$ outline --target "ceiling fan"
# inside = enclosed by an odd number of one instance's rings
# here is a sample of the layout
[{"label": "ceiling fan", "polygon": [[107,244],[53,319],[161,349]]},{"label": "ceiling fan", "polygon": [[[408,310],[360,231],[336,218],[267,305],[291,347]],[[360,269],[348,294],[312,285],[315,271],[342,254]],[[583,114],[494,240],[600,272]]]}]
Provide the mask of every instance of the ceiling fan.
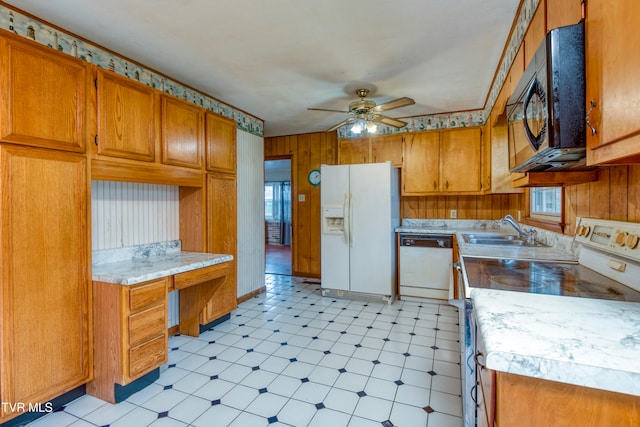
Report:
[{"label": "ceiling fan", "polygon": [[350,117],[335,125],[328,129],[328,133],[348,124],[355,123],[351,130],[355,133],[359,134],[366,129],[368,133],[373,133],[376,129],[375,122],[386,124],[400,129],[408,124],[403,121],[380,114],[385,111],[415,104],[414,100],[408,97],[404,97],[389,101],[378,105],[373,101],[366,98],[370,89],[358,89],[354,92],[361,98],[350,103],[348,111],[316,108],[308,108],[308,110],[347,113]]}]

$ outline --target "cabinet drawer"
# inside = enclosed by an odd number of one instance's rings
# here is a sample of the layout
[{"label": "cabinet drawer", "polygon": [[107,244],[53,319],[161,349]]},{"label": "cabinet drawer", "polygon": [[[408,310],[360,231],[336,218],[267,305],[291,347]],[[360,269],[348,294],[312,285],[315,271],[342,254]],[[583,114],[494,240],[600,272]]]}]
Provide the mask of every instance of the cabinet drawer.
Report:
[{"label": "cabinet drawer", "polygon": [[167,361],[168,344],[165,334],[150,341],[130,349],[129,368],[129,375],[131,379],[150,371],[154,369]]},{"label": "cabinet drawer", "polygon": [[191,286],[221,277],[229,274],[229,270],[230,262],[225,262],[223,263],[215,264],[210,266],[204,267],[174,275],[174,286],[175,290],[179,290]]},{"label": "cabinet drawer", "polygon": [[129,316],[129,342],[132,347],[164,333],[167,328],[166,305],[162,304],[148,309],[139,313]]},{"label": "cabinet drawer", "polygon": [[140,285],[130,290],[130,294],[129,307],[131,311],[136,311],[147,306],[163,301],[166,297],[166,279],[155,281]]}]

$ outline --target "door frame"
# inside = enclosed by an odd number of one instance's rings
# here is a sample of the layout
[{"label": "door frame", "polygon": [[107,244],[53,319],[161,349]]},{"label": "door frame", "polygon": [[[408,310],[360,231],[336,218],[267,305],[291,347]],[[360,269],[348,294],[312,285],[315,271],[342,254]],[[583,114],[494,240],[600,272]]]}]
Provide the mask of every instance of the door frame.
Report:
[{"label": "door frame", "polygon": [[[291,268],[292,276],[296,270],[297,272],[297,251],[295,235],[296,235],[296,226],[298,221],[297,216],[297,204],[295,199],[297,192],[296,188],[297,186],[296,180],[297,174],[297,169],[294,154],[290,154],[286,155],[264,156],[263,165],[263,175],[264,173],[264,162],[275,160],[290,160],[290,171],[291,193],[291,246]],[[262,242],[265,246],[264,254],[266,263],[266,241]],[[265,181],[263,177],[263,184]]]}]

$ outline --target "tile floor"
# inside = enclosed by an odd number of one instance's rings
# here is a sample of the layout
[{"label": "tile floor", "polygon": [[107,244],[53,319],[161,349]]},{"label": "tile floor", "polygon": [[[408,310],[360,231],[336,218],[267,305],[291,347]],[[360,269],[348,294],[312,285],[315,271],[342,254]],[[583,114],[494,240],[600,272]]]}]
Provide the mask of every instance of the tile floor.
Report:
[{"label": "tile floor", "polygon": [[61,410],[33,422],[28,427],[85,426],[194,426],[198,427],[239,426],[332,426],[364,427],[369,426],[433,427],[462,426],[457,311],[453,306],[431,302],[399,301],[391,304],[322,297],[318,283],[288,276],[265,275],[267,292],[241,304],[229,320],[201,334],[199,338],[176,336],[169,339],[169,363],[161,367],[160,379],[116,406],[86,395],[68,404]]}]

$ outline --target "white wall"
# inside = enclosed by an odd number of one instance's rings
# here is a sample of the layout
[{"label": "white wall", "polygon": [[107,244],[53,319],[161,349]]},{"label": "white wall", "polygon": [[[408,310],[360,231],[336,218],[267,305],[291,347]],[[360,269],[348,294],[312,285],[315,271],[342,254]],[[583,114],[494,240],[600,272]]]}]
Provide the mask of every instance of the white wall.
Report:
[{"label": "white wall", "polygon": [[238,210],[238,249],[237,270],[238,296],[243,296],[264,286],[265,258],[264,233],[264,138],[242,131],[237,132],[237,166]]},{"label": "white wall", "polygon": [[105,181],[92,181],[92,250],[110,249],[179,239],[179,190],[177,186]]}]

